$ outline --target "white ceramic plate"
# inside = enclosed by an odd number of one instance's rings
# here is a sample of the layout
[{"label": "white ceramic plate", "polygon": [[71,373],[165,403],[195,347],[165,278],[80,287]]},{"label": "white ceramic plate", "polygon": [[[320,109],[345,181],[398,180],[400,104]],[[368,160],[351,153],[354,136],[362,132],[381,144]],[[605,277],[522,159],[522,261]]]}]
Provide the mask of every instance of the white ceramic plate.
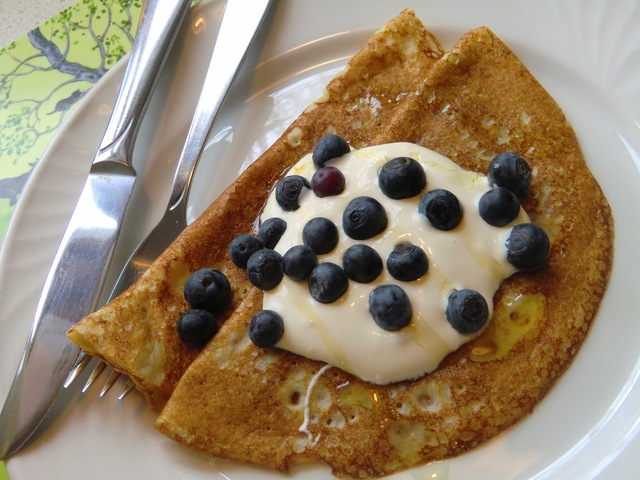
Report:
[{"label": "white ceramic plate", "polygon": [[[531,2],[457,0],[444,2],[416,0],[410,5],[448,48],[469,28],[487,24],[509,45],[561,105],[575,129],[588,162],[611,203],[616,221],[616,256],[610,286],[589,337],[570,368],[532,415],[494,440],[455,459],[405,472],[393,478],[507,479],[542,478],[631,478],[638,472],[640,392],[640,296],[637,291],[636,271],[640,266],[638,213],[640,206],[640,5],[636,0],[588,2],[578,0]],[[266,149],[364,43],[370,34],[403,8],[396,1],[280,1],[220,115],[195,179],[189,216],[194,219],[246,165]],[[82,397],[75,388],[63,395],[38,438],[6,464],[11,480],[24,480],[43,477],[72,479],[283,478],[274,473],[202,457],[176,445],[153,430],[154,416],[136,393],[117,403],[114,391],[100,401],[96,387]],[[96,86],[36,168],[15,213],[0,256],[0,399],[5,397],[25,342],[42,285],[60,238],[82,186],[94,148],[98,145],[123,69],[119,65]],[[167,200],[168,188],[224,3],[217,0],[196,9],[180,40],[180,55],[174,55],[141,131],[135,161],[139,177],[115,263],[117,269],[128,252],[159,218]],[[314,465],[295,469],[292,478],[320,478],[330,476],[327,467]]]}]

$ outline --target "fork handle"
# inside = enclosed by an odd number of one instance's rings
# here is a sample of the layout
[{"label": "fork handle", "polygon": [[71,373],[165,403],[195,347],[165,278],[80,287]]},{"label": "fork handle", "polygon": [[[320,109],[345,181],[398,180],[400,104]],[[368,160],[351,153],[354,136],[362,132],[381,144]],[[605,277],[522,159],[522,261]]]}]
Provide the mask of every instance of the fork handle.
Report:
[{"label": "fork handle", "polygon": [[168,210],[180,208],[186,212],[186,202],[192,177],[218,112],[237,74],[272,0],[228,0],[221,25],[203,85],[202,92],[180,156],[171,191]]}]

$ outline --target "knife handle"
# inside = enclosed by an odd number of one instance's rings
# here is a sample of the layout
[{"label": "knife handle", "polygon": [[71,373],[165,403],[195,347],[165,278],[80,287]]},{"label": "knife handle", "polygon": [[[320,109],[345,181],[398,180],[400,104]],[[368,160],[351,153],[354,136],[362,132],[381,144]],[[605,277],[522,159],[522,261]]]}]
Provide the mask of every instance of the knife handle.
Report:
[{"label": "knife handle", "polygon": [[92,171],[100,170],[113,171],[114,168],[134,172],[131,161],[134,143],[140,125],[169,49],[190,6],[192,0],[147,0],[139,23],[135,41],[129,59],[129,63],[123,80],[109,121],[92,166]]}]

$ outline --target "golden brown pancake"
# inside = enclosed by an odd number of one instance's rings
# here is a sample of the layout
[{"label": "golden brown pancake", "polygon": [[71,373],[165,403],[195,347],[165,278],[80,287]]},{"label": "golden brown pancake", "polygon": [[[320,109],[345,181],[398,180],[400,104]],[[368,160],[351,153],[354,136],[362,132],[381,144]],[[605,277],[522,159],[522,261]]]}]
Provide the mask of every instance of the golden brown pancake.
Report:
[{"label": "golden brown pancake", "polygon": [[309,434],[298,431],[304,420],[305,399],[310,381],[323,365],[289,353],[262,350],[249,343],[245,333],[250,315],[260,308],[260,292],[254,291],[246,310],[231,316],[218,335],[187,371],[158,420],[156,428],[173,438],[205,453],[283,469],[298,457],[314,457],[328,462],[338,476],[367,477],[388,474],[405,467],[452,456],[486,441],[530,412],[569,363],[583,339],[604,290],[611,258],[612,225],[608,205],[585,165],[575,136],[559,108],[508,49],[485,28],[467,33],[450,53],[437,62],[412,101],[402,105],[373,142],[408,140],[435,149],[468,168],[485,172],[489,158],[502,151],[517,151],[526,156],[534,170],[534,179],[524,206],[533,218],[548,230],[553,247],[547,267],[535,273],[520,273],[505,282],[495,298],[496,312],[492,328],[475,341],[449,356],[436,372],[421,379],[384,386],[370,385],[333,367],[322,374],[310,393]]},{"label": "golden brown pancake", "polygon": [[[330,82],[322,99],[312,104],[262,156],[202,214],[152,266],[140,281],[114,301],[82,321],[70,330],[69,338],[88,353],[103,359],[114,368],[128,375],[153,409],[161,410],[186,368],[198,354],[201,349],[180,342],[176,329],[178,317],[187,307],[182,291],[184,283],[191,272],[204,267],[218,268],[227,274],[234,290],[233,303],[221,322],[234,311],[244,309],[255,295],[243,272],[238,270],[227,258],[227,245],[237,234],[251,232],[258,212],[266,200],[272,184],[289,167],[310,150],[323,135],[330,131],[339,131],[354,147],[368,145],[390,119],[400,102],[415,91],[437,59],[445,53],[435,37],[429,33],[411,11],[404,11],[372,37],[362,51],[353,57],[344,72]],[[385,100],[374,104],[373,99]]]},{"label": "golden brown pancake", "polygon": [[[286,471],[291,463],[311,459],[326,461],[338,476],[361,478],[380,476],[423,463],[455,456],[492,438],[531,412],[571,361],[585,337],[602,298],[612,262],[613,222],[607,202],[585,163],[573,131],[557,104],[502,42],[485,27],[468,32],[444,57],[436,40],[421,27],[411,12],[404,12],[375,36],[350,64],[345,74],[330,83],[326,101],[315,104],[186,231],[140,282],[112,304],[84,320],[69,333],[73,341],[133,377],[153,407],[160,408],[180,380],[156,422],[158,430],[181,443],[205,453]],[[261,293],[227,260],[226,249],[234,235],[250,231],[270,188],[285,169],[312,149],[316,141],[327,131],[335,131],[355,146],[400,141],[411,141],[440,152],[467,168],[484,173],[492,156],[507,150],[523,154],[533,169],[533,179],[523,205],[533,220],[548,232],[552,246],[547,265],[536,272],[519,273],[504,281],[494,300],[494,318],[483,334],[447,357],[436,371],[419,379],[381,386],[367,383],[336,368],[276,349],[258,349],[247,337],[248,321],[261,307]],[[190,271],[206,266],[225,270],[234,288],[234,303],[217,336],[199,353],[180,343],[175,332],[178,317],[185,307],[181,288]],[[374,116],[366,99],[385,93],[394,101]],[[264,190],[251,199],[244,195],[243,185],[264,185]]]}]

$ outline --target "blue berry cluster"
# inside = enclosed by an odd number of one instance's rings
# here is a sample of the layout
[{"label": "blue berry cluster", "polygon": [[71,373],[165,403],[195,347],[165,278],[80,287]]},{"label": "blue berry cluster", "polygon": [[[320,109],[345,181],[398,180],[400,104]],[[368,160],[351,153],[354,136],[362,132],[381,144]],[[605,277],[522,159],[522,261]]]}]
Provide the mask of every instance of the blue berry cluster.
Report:
[{"label": "blue berry cluster", "polygon": [[[480,198],[479,207],[479,212],[482,218],[488,223],[495,226],[502,226],[508,224],[517,217],[520,206],[519,198],[525,194],[531,182],[531,169],[525,159],[513,152],[505,152],[494,157],[490,163],[488,171],[488,177],[493,188]],[[523,223],[513,227],[506,245],[507,251],[507,261],[520,270],[534,270],[544,265],[550,252],[550,241],[545,231],[540,227],[531,223]]]},{"label": "blue berry cluster", "polygon": [[230,303],[232,294],[230,284],[226,276],[220,271],[209,268],[203,268],[192,273],[185,283],[183,291],[186,301],[191,308],[182,314],[178,322],[178,335],[184,342],[201,346],[205,344],[217,333],[218,327],[216,316],[226,310]]},{"label": "blue berry cluster", "polygon": [[[273,217],[262,224],[257,236],[246,234],[237,237],[230,243],[229,254],[234,264],[246,270],[250,283],[264,290],[271,290],[279,284],[285,275],[295,281],[306,281],[310,295],[319,303],[332,303],[342,297],[348,289],[349,280],[360,283],[372,283],[382,272],[385,266],[392,277],[401,282],[410,282],[427,275],[429,263],[425,250],[411,243],[403,243],[396,246],[384,262],[377,250],[364,243],[355,243],[344,252],[341,266],[328,261],[318,262],[318,256],[335,250],[339,239],[339,229],[329,218],[317,217],[307,222],[302,231],[302,244],[294,246],[281,256],[274,249],[287,227],[283,219]],[[461,223],[464,212],[456,196],[448,190],[432,189],[423,194],[427,185],[426,173],[420,163],[410,157],[398,157],[387,162],[378,173],[378,184],[382,192],[391,199],[405,199],[422,195],[417,209],[434,228],[445,231],[453,230]],[[491,226],[504,226],[516,219],[520,209],[519,197],[525,192],[531,180],[531,171],[524,158],[512,153],[497,155],[489,167],[489,177],[492,187],[479,201],[478,213]],[[306,188],[320,198],[343,193],[345,186],[345,177],[339,169],[326,163],[349,152],[350,148],[344,139],[336,135],[326,135],[318,143],[312,156],[316,170],[310,182],[299,174],[286,176],[276,184],[275,199],[284,212],[300,208],[299,197]],[[372,289],[369,299],[369,311],[377,325],[389,332],[409,326],[412,316],[411,302],[402,287],[388,283]],[[373,197],[361,196],[351,199],[342,215],[342,229],[347,236],[358,241],[369,240],[387,229],[388,217],[382,204]],[[532,223],[515,226],[507,243],[507,260],[517,268],[526,270],[538,268],[545,262],[549,252],[549,240],[544,231]],[[453,290],[448,297],[446,316],[453,328],[464,334],[477,332],[487,322],[489,309],[485,298],[473,289]],[[251,319],[249,330],[250,339],[261,348],[277,345],[284,332],[284,324],[280,314],[263,309]]]}]

